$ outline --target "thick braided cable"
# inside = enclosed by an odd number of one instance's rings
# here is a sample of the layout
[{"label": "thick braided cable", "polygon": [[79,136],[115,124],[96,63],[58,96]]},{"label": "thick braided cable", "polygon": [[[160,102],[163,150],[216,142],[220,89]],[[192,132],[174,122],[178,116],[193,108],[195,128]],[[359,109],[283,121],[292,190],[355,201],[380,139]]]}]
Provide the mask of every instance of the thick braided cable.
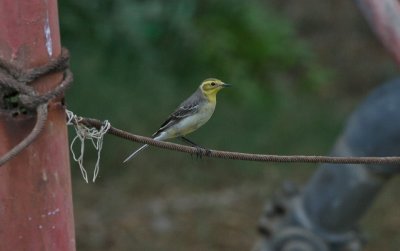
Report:
[{"label": "thick braided cable", "polygon": [[[161,148],[193,154],[199,154],[199,150],[202,156],[226,159],[253,161],[265,162],[308,163],[321,163],[344,164],[400,164],[400,157],[396,156],[382,157],[344,157],[322,156],[315,156],[293,155],[286,156],[282,155],[275,155],[257,154],[236,152],[213,150],[199,149],[199,148],[182,145],[168,142],[158,141],[151,138],[133,134],[127,132],[110,126],[112,127],[106,132],[115,136],[136,142],[150,145]],[[101,121],[95,119],[85,118],[80,118],[80,122],[87,126],[91,126],[100,129],[103,124]]]},{"label": "thick braided cable", "polygon": [[32,143],[37,137],[43,129],[47,119],[47,115],[48,111],[47,107],[47,103],[43,104],[42,104],[37,107],[36,122],[34,127],[27,137],[24,138],[20,143],[15,146],[5,154],[0,157],[0,166],[7,162]]}]

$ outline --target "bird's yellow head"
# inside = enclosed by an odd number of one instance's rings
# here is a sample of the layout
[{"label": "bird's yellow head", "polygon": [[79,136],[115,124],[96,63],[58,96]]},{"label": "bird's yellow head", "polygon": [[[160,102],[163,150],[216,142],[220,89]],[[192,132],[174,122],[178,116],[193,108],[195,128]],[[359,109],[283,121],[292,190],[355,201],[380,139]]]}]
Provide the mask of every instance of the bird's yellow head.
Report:
[{"label": "bird's yellow head", "polygon": [[222,89],[226,87],[230,87],[231,85],[225,83],[220,80],[214,78],[210,78],[203,81],[199,88],[207,98],[211,101],[215,101],[216,97],[216,94]]}]

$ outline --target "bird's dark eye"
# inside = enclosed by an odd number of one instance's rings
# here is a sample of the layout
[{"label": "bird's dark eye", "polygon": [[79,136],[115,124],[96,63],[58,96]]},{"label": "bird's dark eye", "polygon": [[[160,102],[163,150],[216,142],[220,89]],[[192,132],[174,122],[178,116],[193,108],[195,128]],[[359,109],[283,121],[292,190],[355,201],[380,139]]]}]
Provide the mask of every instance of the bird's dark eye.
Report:
[{"label": "bird's dark eye", "polygon": [[217,84],[215,82],[211,82],[211,86],[215,86]]}]

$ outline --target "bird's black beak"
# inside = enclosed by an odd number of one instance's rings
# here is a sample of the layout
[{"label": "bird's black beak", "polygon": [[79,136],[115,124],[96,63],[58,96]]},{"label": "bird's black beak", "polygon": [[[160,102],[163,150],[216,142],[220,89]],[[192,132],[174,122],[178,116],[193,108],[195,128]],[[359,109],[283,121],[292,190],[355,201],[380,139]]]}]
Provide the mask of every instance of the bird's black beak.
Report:
[{"label": "bird's black beak", "polygon": [[225,88],[226,87],[232,87],[232,85],[230,84],[224,83],[223,82],[221,86]]}]

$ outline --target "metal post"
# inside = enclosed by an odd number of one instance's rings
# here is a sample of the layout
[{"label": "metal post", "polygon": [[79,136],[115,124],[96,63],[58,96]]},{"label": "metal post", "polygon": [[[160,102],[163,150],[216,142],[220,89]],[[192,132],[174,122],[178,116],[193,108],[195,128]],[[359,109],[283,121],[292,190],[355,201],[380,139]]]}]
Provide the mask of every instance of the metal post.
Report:
[{"label": "metal post", "polygon": [[383,44],[390,53],[394,58],[397,64],[400,66],[400,29],[399,31],[400,23],[400,2],[397,0],[355,0],[357,4],[367,20],[375,33],[379,38]]},{"label": "metal post", "polygon": [[[35,142],[13,159],[0,167],[0,250],[59,251],[75,251],[74,227],[69,162],[68,142],[64,110],[59,99],[50,103],[48,120],[44,129]],[[0,57],[14,64],[18,64],[26,69],[42,65],[60,54],[60,42],[57,4],[57,0],[32,0],[28,1],[0,0]],[[35,119],[20,115],[15,118],[0,116],[0,155],[5,153],[23,139],[31,131]],[[51,89],[60,82],[62,75],[58,73],[38,80],[32,85],[39,93],[43,93]]]}]

